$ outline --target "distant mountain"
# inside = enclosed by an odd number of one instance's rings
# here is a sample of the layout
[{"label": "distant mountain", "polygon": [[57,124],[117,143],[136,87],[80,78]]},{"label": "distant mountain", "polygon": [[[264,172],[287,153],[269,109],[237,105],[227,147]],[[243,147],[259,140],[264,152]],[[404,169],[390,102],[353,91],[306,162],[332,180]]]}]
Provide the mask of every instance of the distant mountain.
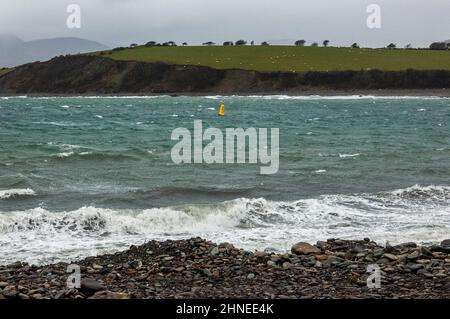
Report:
[{"label": "distant mountain", "polygon": [[38,61],[45,61],[60,55],[73,54],[104,50],[109,48],[108,47],[100,43],[79,38],[72,37],[35,40],[26,42],[13,35],[5,34],[0,34],[0,67],[10,67],[20,65],[26,63]]}]

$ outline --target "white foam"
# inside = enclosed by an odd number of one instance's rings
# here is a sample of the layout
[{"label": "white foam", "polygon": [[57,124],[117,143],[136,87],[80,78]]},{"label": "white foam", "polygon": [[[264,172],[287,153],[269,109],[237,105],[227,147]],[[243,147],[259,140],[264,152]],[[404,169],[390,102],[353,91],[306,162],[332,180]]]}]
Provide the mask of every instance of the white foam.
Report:
[{"label": "white foam", "polygon": [[134,96],[130,95],[118,96],[107,95],[103,96],[99,95],[95,96],[85,96],[81,95],[79,96],[51,96],[35,97],[31,97],[29,98],[40,100],[61,99],[152,99],[164,97],[170,97],[167,95],[156,95],[148,96],[144,95],[140,96]]},{"label": "white foam", "polygon": [[26,188],[28,189],[16,189],[0,190],[0,199],[6,199],[18,196],[26,196],[35,195],[35,193],[32,189]]},{"label": "white foam", "polygon": [[390,194],[401,197],[419,197],[427,199],[439,200],[440,201],[450,199],[450,186],[431,185],[427,186],[422,186],[417,184],[410,187],[401,189],[393,190]]},{"label": "white foam", "polygon": [[289,202],[276,202],[263,199],[248,199],[242,198],[217,204],[205,205],[192,205],[136,210],[85,207],[72,211],[52,212],[42,208],[21,211],[0,213],[0,240],[3,244],[0,264],[21,260],[36,263],[44,263],[62,260],[68,261],[83,257],[125,249],[132,244],[140,244],[148,240],[182,239],[198,236],[218,242],[229,242],[246,249],[263,249],[270,247],[280,251],[286,251],[297,241],[314,242],[331,238],[359,239],[367,236],[382,244],[388,241],[394,244],[409,241],[432,243],[448,238],[450,231],[450,186],[416,186],[410,188],[374,194],[329,195]]},{"label": "white foam", "polygon": [[71,156],[74,155],[74,152],[60,152],[62,153],[58,153],[57,156],[59,158],[66,158]]},{"label": "white foam", "polygon": [[52,125],[56,126],[67,127],[88,126],[92,125],[89,123],[82,123],[64,122],[56,122],[52,121],[50,122],[42,121],[40,122],[31,122],[34,124]]},{"label": "white foam", "polygon": [[[396,96],[384,95],[333,95],[266,95],[216,95],[212,96],[197,96],[203,98],[216,100],[228,98],[246,98],[270,100],[361,100],[365,99],[370,100],[427,100],[446,99],[450,99],[450,97],[442,96],[435,96],[431,95],[427,96],[413,96],[403,95]],[[114,96],[110,95],[100,96],[102,95],[94,96],[81,96],[56,96],[34,97],[22,96],[0,97],[3,100],[18,98],[27,98],[41,100],[75,99],[147,99],[168,98],[172,97],[168,95],[130,96],[125,95],[123,96]],[[173,98],[184,97],[188,97],[190,96],[180,95]]]},{"label": "white foam", "polygon": [[339,154],[339,157],[342,158],[350,158],[357,157],[361,155],[360,153],[356,153],[352,154]]},{"label": "white foam", "polygon": [[323,95],[261,95],[239,96],[241,95],[222,96],[218,95],[219,96],[206,96],[205,98],[217,100],[231,97],[238,98],[249,98],[253,99],[274,100],[427,100],[446,99],[450,99],[450,97],[430,96],[390,96],[362,95],[335,95],[333,96]]}]

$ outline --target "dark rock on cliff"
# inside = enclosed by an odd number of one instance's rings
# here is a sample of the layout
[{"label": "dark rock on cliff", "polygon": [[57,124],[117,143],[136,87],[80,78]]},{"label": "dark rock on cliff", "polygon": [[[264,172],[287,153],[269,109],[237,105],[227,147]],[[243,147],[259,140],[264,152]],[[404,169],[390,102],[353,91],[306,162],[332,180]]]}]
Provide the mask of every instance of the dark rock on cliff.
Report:
[{"label": "dark rock on cliff", "polygon": [[234,94],[275,93],[300,93],[310,90],[367,90],[390,89],[433,89],[450,88],[450,71],[420,71],[416,70],[398,71],[345,71],[292,73],[286,72],[264,73],[237,69],[221,70],[200,66],[173,65],[162,63],[150,63],[131,61],[118,61],[102,57],[83,55],[58,57],[43,63],[32,63],[21,66],[0,77],[0,94],[122,94],[200,93]]}]

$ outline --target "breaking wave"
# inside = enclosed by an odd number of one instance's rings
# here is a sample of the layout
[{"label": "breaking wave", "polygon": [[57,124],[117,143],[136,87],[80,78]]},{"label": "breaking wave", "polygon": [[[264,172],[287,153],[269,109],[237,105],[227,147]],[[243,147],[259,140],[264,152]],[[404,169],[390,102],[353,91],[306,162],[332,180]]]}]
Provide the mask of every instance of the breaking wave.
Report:
[{"label": "breaking wave", "polygon": [[36,195],[34,191],[32,189],[26,188],[28,189],[16,189],[0,190],[0,199],[6,199],[18,197],[23,196],[27,196]]},{"label": "breaking wave", "polygon": [[21,211],[0,213],[0,241],[4,243],[2,247],[3,253],[0,264],[20,260],[37,263],[53,262],[60,260],[66,261],[97,254],[125,249],[132,244],[139,244],[149,240],[179,239],[199,236],[218,242],[230,242],[247,249],[270,249],[280,251],[288,250],[292,244],[298,241],[314,242],[336,237],[354,239],[368,237],[382,244],[386,242],[397,243],[411,241],[426,243],[439,242],[450,234],[450,186],[423,186],[416,185],[409,188],[372,194],[328,195],[288,202],[242,198],[215,204],[191,205],[135,210],[103,208],[88,206],[72,211],[53,212],[42,208]]}]

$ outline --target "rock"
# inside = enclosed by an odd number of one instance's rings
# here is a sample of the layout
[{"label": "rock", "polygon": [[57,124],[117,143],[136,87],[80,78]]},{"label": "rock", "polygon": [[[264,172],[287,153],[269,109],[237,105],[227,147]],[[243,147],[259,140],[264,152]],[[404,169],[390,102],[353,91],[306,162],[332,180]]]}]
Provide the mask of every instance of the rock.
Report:
[{"label": "rock", "polygon": [[228,251],[233,250],[235,249],[234,245],[233,245],[229,243],[223,243],[219,244],[219,249],[224,249]]},{"label": "rock", "polygon": [[179,272],[181,272],[185,270],[185,267],[181,266],[179,267],[174,268],[174,271]]},{"label": "rock", "polygon": [[211,277],[212,275],[211,271],[208,269],[203,269],[203,272],[206,276]]},{"label": "rock", "polygon": [[382,256],[384,252],[383,249],[376,249],[375,251],[374,249],[373,256],[376,258],[378,258]]},{"label": "rock", "polygon": [[81,290],[90,291],[94,292],[95,291],[99,291],[104,290],[106,289],[104,285],[101,283],[95,280],[89,278],[85,278],[81,280]]},{"label": "rock", "polygon": [[328,257],[328,255],[315,255],[315,259],[318,261],[325,261]]},{"label": "rock", "polygon": [[18,293],[15,287],[13,286],[6,286],[2,291],[3,296],[7,298],[11,298],[15,297]]},{"label": "rock", "polygon": [[321,253],[321,250],[318,248],[308,243],[302,242],[300,242],[296,244],[291,248],[292,253],[299,255],[317,254]]},{"label": "rock", "polygon": [[417,248],[417,244],[413,242],[406,242],[408,243],[403,243],[395,246],[395,248],[402,250],[402,249],[413,248]]},{"label": "rock", "polygon": [[420,250],[421,255],[428,257],[432,257],[432,251],[426,247],[422,246],[421,245]]},{"label": "rock", "polygon": [[8,268],[16,269],[21,268],[25,265],[27,265],[21,262],[16,262],[14,263],[13,263],[9,265],[8,264]]},{"label": "rock", "polygon": [[396,271],[394,268],[390,267],[386,267],[382,270],[387,273],[391,273]]},{"label": "rock", "polygon": [[392,261],[397,261],[398,259],[398,257],[396,255],[388,253],[384,253],[386,254],[383,254],[383,257],[388,259]]},{"label": "rock", "polygon": [[219,254],[219,249],[218,247],[214,247],[210,252],[211,257],[212,256],[215,256]]},{"label": "rock", "polygon": [[2,289],[8,286],[9,284],[6,282],[0,282],[0,289]]},{"label": "rock", "polygon": [[432,246],[428,249],[432,252],[439,252],[447,254],[450,254],[450,246],[440,246],[434,245],[436,246]]},{"label": "rock", "polygon": [[384,252],[387,253],[394,253],[398,250],[392,246],[388,243],[387,242],[385,249],[384,247]]},{"label": "rock", "polygon": [[447,240],[443,240],[440,245],[440,246],[445,247],[450,247],[450,239],[445,239]]},{"label": "rock", "polygon": [[417,250],[413,252],[407,256],[407,259],[413,260],[418,259],[420,255],[418,251]]},{"label": "rock", "polygon": [[276,265],[277,265],[274,261],[271,260],[267,261],[267,265],[270,267],[276,267]]},{"label": "rock", "polygon": [[130,264],[131,267],[137,270],[141,269],[143,265],[142,261],[139,259],[135,259],[137,260],[133,260]]},{"label": "rock", "polygon": [[438,259],[445,259],[447,256],[447,254],[440,252],[433,252],[433,258]]},{"label": "rock", "polygon": [[28,290],[28,294],[31,295],[43,293],[46,291],[44,289],[38,288],[39,289],[34,289]]},{"label": "rock", "polygon": [[91,267],[87,267],[86,270],[87,273],[89,274],[93,274],[97,273],[97,270],[96,270]]},{"label": "rock", "polygon": [[255,257],[258,258],[263,258],[267,256],[267,253],[262,251],[256,251],[254,254]]},{"label": "rock", "polygon": [[368,256],[367,255],[364,259],[364,261],[371,263],[375,262],[374,261],[374,259]]},{"label": "rock", "polygon": [[122,292],[114,292],[106,290],[104,291],[100,291],[96,292],[93,296],[88,298],[89,299],[117,299],[115,300],[124,299],[129,299],[131,298],[129,294]]},{"label": "rock", "polygon": [[93,264],[92,267],[92,268],[96,270],[100,270],[103,269],[103,266],[97,264]]},{"label": "rock", "polygon": [[254,273],[250,273],[246,276],[248,277],[246,278],[250,280],[255,278],[255,274]]},{"label": "rock", "polygon": [[412,271],[415,272],[424,267],[422,264],[408,264],[406,267]]},{"label": "rock", "polygon": [[292,264],[291,263],[286,261],[286,262],[283,263],[282,266],[284,269],[288,269],[292,267]]},{"label": "rock", "polygon": [[330,255],[326,261],[322,264],[329,265],[337,265],[342,263],[346,261],[343,258],[331,255]]},{"label": "rock", "polygon": [[16,296],[19,297],[21,299],[30,299],[30,296],[27,295],[23,293],[21,293]]},{"label": "rock", "polygon": [[60,299],[64,297],[67,293],[67,291],[65,290],[61,290],[55,295],[54,299]]}]

